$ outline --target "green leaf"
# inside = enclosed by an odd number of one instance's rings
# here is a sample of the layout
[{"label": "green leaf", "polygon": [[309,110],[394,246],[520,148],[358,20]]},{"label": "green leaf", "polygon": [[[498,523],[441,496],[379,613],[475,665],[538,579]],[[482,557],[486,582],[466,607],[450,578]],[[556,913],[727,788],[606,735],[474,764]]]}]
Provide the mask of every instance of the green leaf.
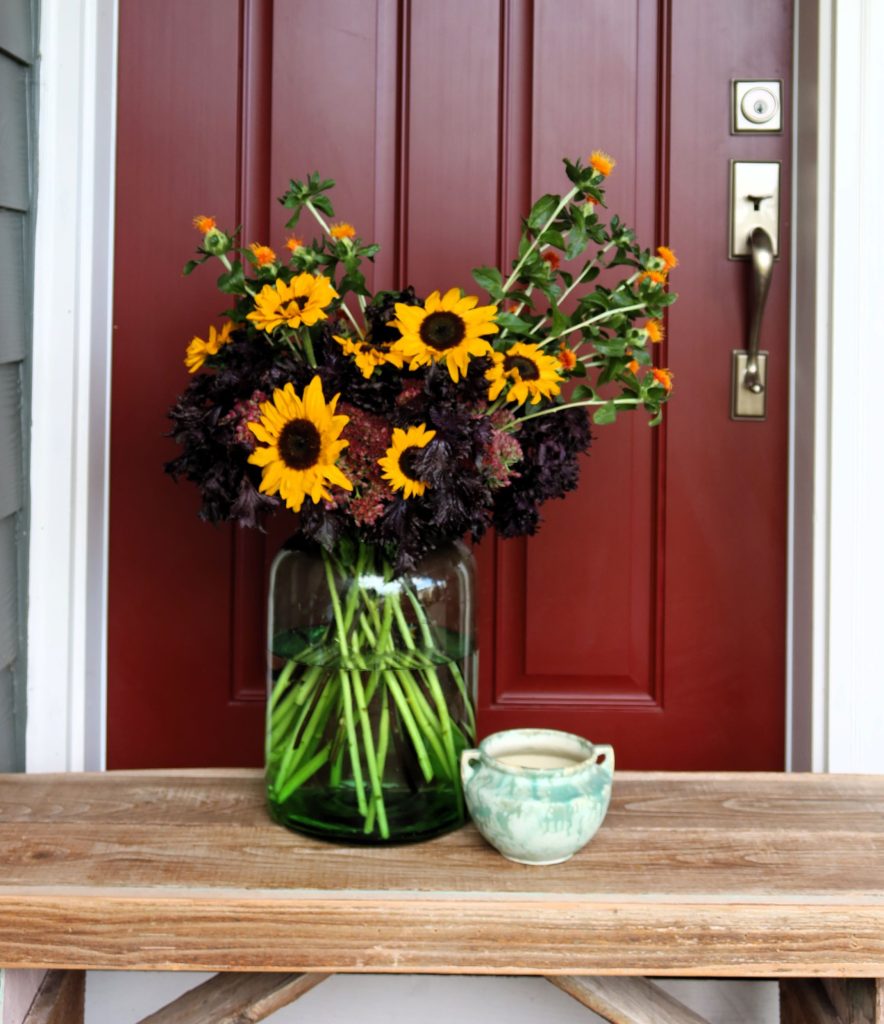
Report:
[{"label": "green leaf", "polygon": [[334,210],[331,201],[327,196],[321,195],[316,195],[311,200],[312,204],[316,209],[330,217],[334,215]]},{"label": "green leaf", "polygon": [[499,300],[503,297],[503,282],[502,275],[499,269],[495,267],[482,266],[473,270],[472,275],[477,284],[488,292],[492,299]]},{"label": "green leaf", "polygon": [[617,417],[617,408],[613,401],[609,401],[595,411],[592,418],[595,425],[606,425],[615,422]]},{"label": "green leaf", "polygon": [[561,201],[561,197],[556,195],[547,194],[538,199],[532,208],[527,219],[527,223],[529,228],[536,230],[546,224],[552,216]]},{"label": "green leaf", "polygon": [[499,326],[516,333],[528,333],[531,329],[531,324],[527,321],[509,312],[502,311],[497,313],[496,320]]},{"label": "green leaf", "polygon": [[566,244],[561,232],[552,228],[549,228],[543,232],[539,239],[539,245],[549,245],[560,250],[565,250]]},{"label": "green leaf", "polygon": [[597,397],[596,392],[588,385],[582,384],[575,387],[572,396],[572,401],[594,401]]},{"label": "green leaf", "polygon": [[204,260],[189,260],[185,265],[182,272],[183,276],[187,276],[191,274]]},{"label": "green leaf", "polygon": [[230,294],[236,294],[244,291],[244,274],[242,264],[238,262],[233,264],[231,270],[222,274],[217,281],[218,288],[223,292]]},{"label": "green leaf", "polygon": [[571,326],[571,320],[555,305],[552,310],[551,337],[556,338]]}]

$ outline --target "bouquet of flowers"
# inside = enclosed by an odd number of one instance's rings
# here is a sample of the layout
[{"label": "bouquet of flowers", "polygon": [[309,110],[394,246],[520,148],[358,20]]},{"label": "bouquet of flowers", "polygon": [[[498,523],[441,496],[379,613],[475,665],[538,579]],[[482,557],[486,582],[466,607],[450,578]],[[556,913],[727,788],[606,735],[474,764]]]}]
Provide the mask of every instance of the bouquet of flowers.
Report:
[{"label": "bouquet of flowers", "polygon": [[[290,212],[287,228],[300,231],[303,214],[312,217],[321,233],[310,240],[291,233],[282,254],[259,242],[244,246],[209,215],[194,219],[203,239],[185,274],[214,259],[223,267],[217,286],[230,300],[222,321],[191,341],[184,361],[192,379],[169,413],[181,454],[166,466],[168,473],[194,481],[202,492],[202,518],[256,527],[270,514],[294,514],[294,547],[313,548],[323,560],[331,612],[321,643],[301,622],[298,642],[273,634],[278,668],[271,691],[268,750],[271,803],[283,804],[324,769],[341,783],[346,763],[366,834],[388,830],[382,753],[384,714],[397,714],[403,740],[414,752],[422,777],[446,779],[457,792],[457,753],[473,741],[467,685],[411,589],[386,602],[358,582],[367,572],[388,582],[409,578],[428,553],[470,534],[476,540],[493,526],[504,538],[535,533],[541,504],[577,487],[580,455],[590,446],[590,424],[612,423],[621,411],[644,408],[655,425],[671,392],[672,376],[653,359],[663,333],[662,314],[675,297],[666,286],[677,259],[669,248],[642,249],[617,215],[605,218],[605,183],[615,161],[596,151],[585,162],[564,160],[569,190],[540,197],[525,218],[517,251],[509,268],[479,267],[472,274],[485,299],[449,283],[422,297],[411,287],[369,292],[363,270],[379,250],[347,223],[333,220],[332,183],[316,174],[292,182],[280,201]],[[439,666],[451,672],[464,709],[453,717],[440,694]],[[357,582],[342,591],[342,577]]]}]

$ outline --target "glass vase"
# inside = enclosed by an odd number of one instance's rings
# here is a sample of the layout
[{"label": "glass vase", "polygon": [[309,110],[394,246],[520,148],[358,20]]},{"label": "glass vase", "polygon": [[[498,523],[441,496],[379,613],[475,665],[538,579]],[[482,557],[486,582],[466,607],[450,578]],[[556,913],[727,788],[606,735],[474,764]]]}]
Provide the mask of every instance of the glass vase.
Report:
[{"label": "glass vase", "polygon": [[270,660],[266,747],[266,779],[270,813],[282,825],[316,837],[344,842],[381,844],[423,840],[459,827],[466,819],[459,767],[460,753],[475,744],[475,570],[471,551],[459,542],[436,549],[406,575],[396,575],[382,548],[347,540],[331,551],[298,548],[292,541],[276,556],[270,576]]}]

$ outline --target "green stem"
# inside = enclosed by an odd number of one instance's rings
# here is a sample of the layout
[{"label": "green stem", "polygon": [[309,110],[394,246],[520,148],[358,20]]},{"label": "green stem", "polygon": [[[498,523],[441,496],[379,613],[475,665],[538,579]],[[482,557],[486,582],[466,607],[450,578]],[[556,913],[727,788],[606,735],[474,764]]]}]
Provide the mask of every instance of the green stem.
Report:
[{"label": "green stem", "polygon": [[505,294],[518,278],[519,272],[528,258],[537,246],[540,239],[545,232],[555,221],[561,212],[578,193],[578,188],[573,188],[560,202],[550,218],[536,234],[529,247],[517,263],[508,279],[503,286],[502,290]]},{"label": "green stem", "polygon": [[535,418],[560,412],[566,409],[589,406],[606,405],[610,401],[619,406],[634,406],[642,404],[642,399],[621,398],[610,400],[601,398],[563,404],[521,417],[501,429],[517,429],[519,424]]},{"label": "green stem", "polygon": [[367,709],[365,694],[362,684],[360,673],[354,670],[351,674],[351,679],[361,726],[365,753],[366,764],[372,791],[372,803],[375,808],[381,837],[385,839],[389,838],[389,829],[383,795],[381,779],[378,773],[378,764],[373,735]]},{"label": "green stem", "polygon": [[283,802],[301,785],[325,764],[329,757],[331,746],[330,742],[305,764],[287,781],[278,794],[278,799]]},{"label": "green stem", "polygon": [[636,304],[620,307],[616,309],[605,311],[575,325],[555,335],[552,335],[538,344],[542,347],[548,345],[550,342],[559,340],[569,334],[582,329],[595,323],[608,319],[617,315],[646,308],[647,303],[638,303]]}]

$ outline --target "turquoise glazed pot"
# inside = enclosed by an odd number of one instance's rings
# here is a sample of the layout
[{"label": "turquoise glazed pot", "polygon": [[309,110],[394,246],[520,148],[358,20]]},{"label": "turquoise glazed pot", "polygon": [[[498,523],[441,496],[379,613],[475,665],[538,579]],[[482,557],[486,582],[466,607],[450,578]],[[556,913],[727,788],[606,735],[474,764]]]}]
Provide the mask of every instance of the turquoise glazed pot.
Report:
[{"label": "turquoise glazed pot", "polygon": [[595,745],[576,735],[555,730],[519,729],[499,732],[486,737],[477,748],[461,753],[461,770],[467,807],[479,832],[495,849],[514,862],[535,865],[549,865],[566,861],[589,842],[603,821],[610,801],[615,753],[610,745]]}]

